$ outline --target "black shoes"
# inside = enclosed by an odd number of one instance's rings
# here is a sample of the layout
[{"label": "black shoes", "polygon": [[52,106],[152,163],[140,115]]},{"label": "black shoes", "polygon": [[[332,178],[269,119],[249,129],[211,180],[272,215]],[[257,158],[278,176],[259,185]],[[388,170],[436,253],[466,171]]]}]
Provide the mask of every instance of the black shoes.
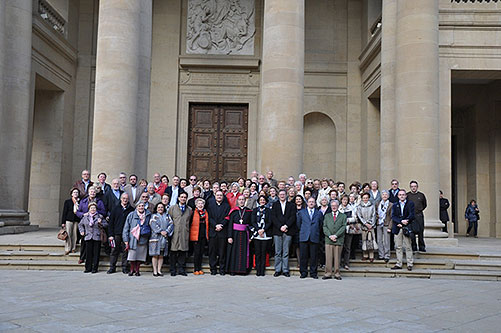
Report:
[{"label": "black shoes", "polygon": [[338,280],[342,280],[341,276],[335,276],[334,279]]},{"label": "black shoes", "polygon": [[275,272],[273,276],[275,277],[279,277],[281,274],[281,272]]},{"label": "black shoes", "polygon": [[219,273],[222,277],[223,275],[224,277],[225,273],[224,271],[220,271],[220,273]]},{"label": "black shoes", "polygon": [[176,272],[171,272],[170,276],[171,275],[173,277],[175,277],[177,275]]},{"label": "black shoes", "polygon": [[315,276],[311,276],[312,279],[318,279],[318,277],[316,274]]},{"label": "black shoes", "polygon": [[323,275],[322,280],[325,280],[332,279],[332,276],[324,276]]},{"label": "black shoes", "polygon": [[426,252],[426,249],[424,248],[422,249],[420,249],[419,252]]},{"label": "black shoes", "polygon": [[178,274],[182,276],[187,276],[187,273],[186,272],[182,272]]},{"label": "black shoes", "polygon": [[217,275],[217,272],[215,271],[211,271],[211,275],[213,276]]},{"label": "black shoes", "polygon": [[116,270],[111,268],[107,271],[107,274],[112,274],[116,272]]},{"label": "black shoes", "polygon": [[385,261],[383,262],[388,263],[389,261],[389,259],[387,258],[383,260]]},{"label": "black shoes", "polygon": [[137,273],[136,271],[135,276],[139,276],[138,277],[141,275],[138,271]]},{"label": "black shoes", "polygon": [[286,277],[290,277],[290,273],[289,272],[285,272],[282,274]]},{"label": "black shoes", "polygon": [[128,276],[133,276],[134,274],[133,270],[132,272],[131,270],[128,274]]},{"label": "black shoes", "polygon": [[84,273],[90,273],[92,271],[90,270],[84,270]]},{"label": "black shoes", "polygon": [[390,269],[394,270],[398,270],[403,268],[402,267],[396,265]]},{"label": "black shoes", "polygon": [[125,268],[123,268],[122,271],[123,274],[127,274],[130,272]]},{"label": "black shoes", "polygon": [[407,266],[407,270],[410,271],[412,271],[413,267],[411,266]]},{"label": "black shoes", "polygon": [[302,279],[306,278],[307,276],[307,274],[301,274],[300,277]]},{"label": "black shoes", "polygon": [[90,273],[95,274],[99,272],[96,270],[92,270],[92,272]]}]

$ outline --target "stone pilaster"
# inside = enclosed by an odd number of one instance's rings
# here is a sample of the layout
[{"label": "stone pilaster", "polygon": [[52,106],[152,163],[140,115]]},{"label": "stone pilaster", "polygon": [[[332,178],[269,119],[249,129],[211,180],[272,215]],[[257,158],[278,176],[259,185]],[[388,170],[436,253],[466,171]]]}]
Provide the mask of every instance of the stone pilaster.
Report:
[{"label": "stone pilaster", "polygon": [[303,103],[304,81],[304,0],[265,0],[264,19],[261,94],[260,141],[261,163],[261,172],[272,169],[278,178],[284,179],[292,175],[296,177],[302,171],[303,153]]},{"label": "stone pilaster", "polygon": [[0,80],[2,80],[0,98],[0,131],[2,138],[0,142],[0,225],[29,225],[29,218],[27,210],[28,204],[29,172],[29,158],[31,145],[29,144],[31,113],[31,70],[32,18],[32,0],[5,0],[0,7],[1,14],[0,27],[0,54]]},{"label": "stone pilaster", "polygon": [[396,41],[397,19],[397,0],[383,0],[382,19],[381,64],[381,84],[380,129],[380,150],[381,154],[380,161],[380,186],[383,188],[389,188],[391,179],[396,178],[395,133],[395,70],[396,52],[395,45]]},{"label": "stone pilaster", "polygon": [[[151,0],[109,0],[100,1],[97,48],[95,101],[92,154],[92,172],[96,174],[103,171],[114,177],[121,171],[128,173],[135,172],[140,163],[136,162],[137,156],[137,143],[147,140],[148,133],[144,131],[144,126],[138,124],[138,110],[142,110],[145,105],[144,99],[149,99],[149,75],[151,56]],[[141,46],[150,47],[149,51],[142,50]],[[148,71],[147,80],[143,71]],[[149,44],[143,39],[150,39]],[[141,148],[148,145],[140,144]],[[145,172],[146,167],[140,171]],[[147,59],[145,64],[145,54]],[[147,89],[142,86],[147,85]],[[143,120],[147,122],[147,117]]]},{"label": "stone pilaster", "polygon": [[396,62],[395,66],[396,132],[395,142],[398,177],[401,182],[401,187],[408,189],[409,180],[417,180],[420,185],[420,190],[427,196],[428,206],[425,212],[425,236],[434,238],[447,237],[447,233],[441,231],[443,225],[439,220],[439,106],[439,70],[438,25],[438,0],[426,0],[416,1],[398,0],[397,5]]}]

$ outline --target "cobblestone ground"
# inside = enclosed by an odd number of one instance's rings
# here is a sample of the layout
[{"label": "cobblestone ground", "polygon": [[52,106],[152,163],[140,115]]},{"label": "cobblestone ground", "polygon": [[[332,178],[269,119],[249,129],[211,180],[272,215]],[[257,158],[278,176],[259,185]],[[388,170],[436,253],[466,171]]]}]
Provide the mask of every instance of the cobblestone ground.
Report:
[{"label": "cobblestone ground", "polygon": [[304,332],[308,331],[349,332],[421,332],[446,330],[470,332],[499,332],[501,324],[501,286],[500,282],[373,278],[346,278],[341,281],[304,279],[266,276],[262,278],[251,276],[199,276],[155,278],[146,273],[140,277],[129,277],[119,273],[111,275],[100,273],[93,275],[76,272],[52,271],[14,271],[2,270],[0,274],[0,330],[25,332],[114,331],[157,331],[165,332],[188,331],[204,332],[221,331],[270,331]]}]

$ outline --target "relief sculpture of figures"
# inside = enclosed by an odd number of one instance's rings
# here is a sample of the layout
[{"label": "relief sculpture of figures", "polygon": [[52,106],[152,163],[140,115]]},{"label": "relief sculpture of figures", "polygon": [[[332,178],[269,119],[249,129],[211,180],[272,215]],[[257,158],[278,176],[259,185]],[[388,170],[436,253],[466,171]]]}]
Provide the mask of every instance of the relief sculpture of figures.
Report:
[{"label": "relief sculpture of figures", "polygon": [[255,17],[255,9],[254,0],[188,0],[187,27],[186,53],[191,54],[215,54],[238,55],[254,55]]}]

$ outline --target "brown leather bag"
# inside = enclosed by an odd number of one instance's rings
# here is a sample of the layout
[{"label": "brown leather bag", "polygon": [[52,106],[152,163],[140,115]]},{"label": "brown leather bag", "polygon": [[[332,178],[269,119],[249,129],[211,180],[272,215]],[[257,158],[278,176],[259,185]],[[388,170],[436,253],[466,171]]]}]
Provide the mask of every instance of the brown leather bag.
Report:
[{"label": "brown leather bag", "polygon": [[60,228],[62,229],[58,232],[57,237],[60,240],[65,241],[67,239],[68,235],[65,229],[64,228]]}]

